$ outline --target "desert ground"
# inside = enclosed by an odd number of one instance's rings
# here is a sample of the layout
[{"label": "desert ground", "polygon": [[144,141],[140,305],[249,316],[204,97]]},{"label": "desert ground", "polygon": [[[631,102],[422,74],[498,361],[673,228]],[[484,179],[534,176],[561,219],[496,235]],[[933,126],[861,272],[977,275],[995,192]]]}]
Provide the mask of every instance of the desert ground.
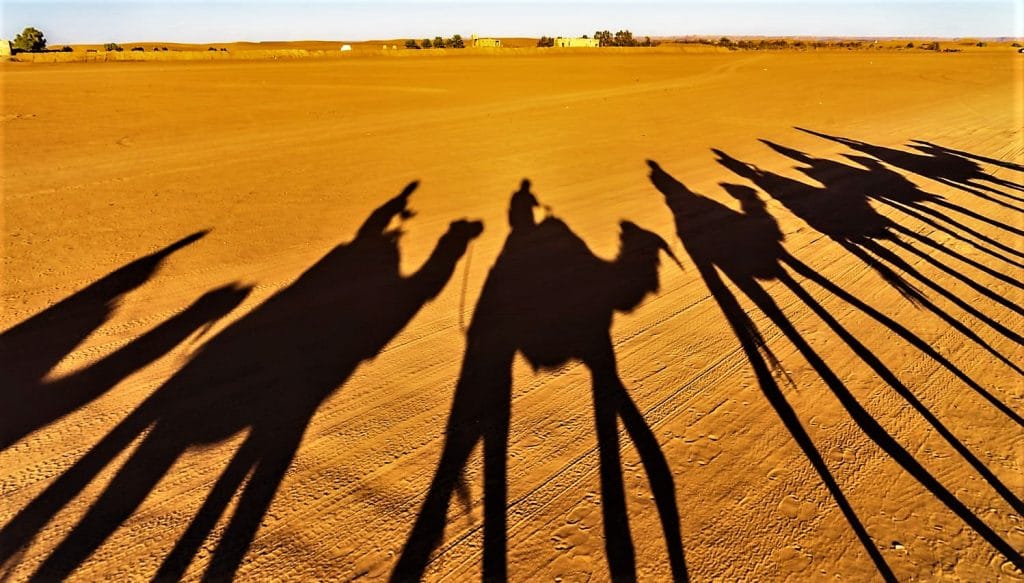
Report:
[{"label": "desert ground", "polygon": [[319,580],[381,579],[564,581],[647,580],[900,580],[1015,581],[1024,579],[1024,379],[1023,362],[1024,56],[1012,51],[875,53],[867,51],[691,54],[639,51],[232,62],[3,63],[3,236],[0,421],[0,578]]}]

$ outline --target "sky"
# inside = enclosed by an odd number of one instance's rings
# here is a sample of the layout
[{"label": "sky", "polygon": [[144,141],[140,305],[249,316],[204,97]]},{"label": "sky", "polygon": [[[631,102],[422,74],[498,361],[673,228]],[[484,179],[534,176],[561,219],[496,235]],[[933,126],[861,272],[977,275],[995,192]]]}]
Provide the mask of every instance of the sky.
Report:
[{"label": "sky", "polygon": [[970,0],[948,1],[902,0],[812,0],[792,1],[750,0],[660,0],[639,2],[596,0],[387,0],[383,1],[297,0],[115,0],[0,0],[0,37],[10,39],[28,25],[43,30],[50,44],[146,41],[185,42],[215,42],[275,40],[365,40],[449,36],[453,34],[509,37],[576,36],[602,30],[627,29],[640,36],[712,35],[982,37],[1024,37],[1024,0]]}]

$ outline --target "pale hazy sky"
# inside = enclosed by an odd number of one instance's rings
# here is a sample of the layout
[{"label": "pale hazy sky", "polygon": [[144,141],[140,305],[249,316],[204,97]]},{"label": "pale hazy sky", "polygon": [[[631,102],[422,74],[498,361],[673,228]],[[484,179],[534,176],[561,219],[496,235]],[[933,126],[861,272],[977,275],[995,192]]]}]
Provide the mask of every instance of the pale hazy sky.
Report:
[{"label": "pale hazy sky", "polygon": [[349,1],[327,0],[221,0],[209,3],[200,0],[2,0],[0,36],[9,39],[28,25],[43,30],[51,44],[146,41],[217,42],[241,40],[361,40],[479,34],[493,36],[590,35],[596,30],[628,29],[641,36],[704,35],[920,36],[963,37],[1024,36],[1024,0],[968,0],[931,2],[920,0],[825,0],[781,1],[759,0],[667,0],[642,2],[586,0],[520,1],[454,0]]}]

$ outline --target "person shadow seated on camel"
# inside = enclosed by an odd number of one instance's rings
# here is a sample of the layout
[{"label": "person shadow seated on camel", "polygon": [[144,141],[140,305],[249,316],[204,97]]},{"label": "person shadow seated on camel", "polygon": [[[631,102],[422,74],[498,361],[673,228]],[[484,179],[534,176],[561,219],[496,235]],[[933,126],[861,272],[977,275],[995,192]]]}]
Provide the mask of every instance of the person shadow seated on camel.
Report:
[{"label": "person shadow seated on camel", "polygon": [[666,539],[674,580],[686,579],[678,513],[672,476],[659,444],[619,377],[610,329],[614,312],[631,312],[649,294],[659,290],[659,250],[675,258],[662,238],[629,222],[621,222],[619,257],[609,262],[594,255],[587,246],[562,220],[549,216],[538,222],[533,215],[538,203],[526,179],[512,196],[508,215],[511,232],[485,283],[468,331],[466,351],[446,431],[446,441],[438,468],[420,513],[391,577],[395,581],[417,580],[423,575],[433,550],[441,543],[448,506],[473,449],[482,440],[484,452],[484,540],[483,575],[485,580],[507,579],[507,468],[513,357],[520,351],[534,370],[556,368],[572,360],[582,361],[592,373],[593,399],[599,449],[606,548],[612,577],[618,581],[636,578],[634,550],[630,539],[619,450],[617,421],[621,419],[639,452],[650,481]]}]

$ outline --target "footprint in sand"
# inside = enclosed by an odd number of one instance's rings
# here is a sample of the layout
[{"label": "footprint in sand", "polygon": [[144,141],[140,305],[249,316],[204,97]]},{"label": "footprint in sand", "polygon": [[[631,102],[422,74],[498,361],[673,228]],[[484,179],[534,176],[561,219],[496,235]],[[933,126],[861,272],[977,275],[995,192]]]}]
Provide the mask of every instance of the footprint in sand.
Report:
[{"label": "footprint in sand", "polygon": [[816,515],[816,507],[813,503],[802,500],[792,495],[787,495],[780,503],[778,508],[781,513],[790,518],[803,522],[808,520]]}]

